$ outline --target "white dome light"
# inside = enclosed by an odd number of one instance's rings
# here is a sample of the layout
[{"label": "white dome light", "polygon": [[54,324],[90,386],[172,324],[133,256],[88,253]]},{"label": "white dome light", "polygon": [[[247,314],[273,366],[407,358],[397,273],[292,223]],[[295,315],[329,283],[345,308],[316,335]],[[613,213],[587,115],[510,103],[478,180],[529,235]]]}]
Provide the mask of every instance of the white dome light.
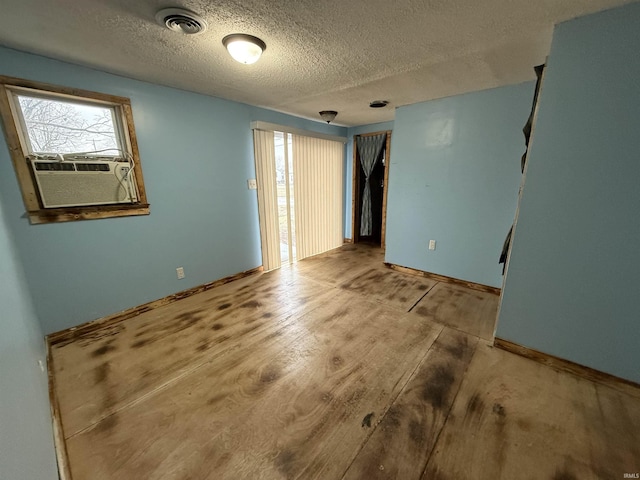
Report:
[{"label": "white dome light", "polygon": [[230,55],[237,61],[244,64],[252,64],[257,62],[263,52],[266,48],[266,44],[258,38],[247,34],[231,34],[223,38],[222,43],[227,49]]}]

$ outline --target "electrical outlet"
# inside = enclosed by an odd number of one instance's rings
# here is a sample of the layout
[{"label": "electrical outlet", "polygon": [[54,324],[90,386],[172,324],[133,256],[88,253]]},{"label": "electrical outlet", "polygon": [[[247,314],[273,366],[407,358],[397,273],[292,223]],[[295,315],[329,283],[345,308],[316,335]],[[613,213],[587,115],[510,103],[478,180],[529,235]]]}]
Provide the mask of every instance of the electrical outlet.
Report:
[{"label": "electrical outlet", "polygon": [[247,180],[248,188],[251,190],[256,190],[257,188],[257,183],[256,179],[249,179]]},{"label": "electrical outlet", "polygon": [[430,240],[429,243],[429,250],[435,250],[436,248],[436,241],[434,240]]},{"label": "electrical outlet", "polygon": [[177,278],[179,279],[183,279],[185,278],[185,274],[184,269],[183,267],[178,267],[176,268]]}]

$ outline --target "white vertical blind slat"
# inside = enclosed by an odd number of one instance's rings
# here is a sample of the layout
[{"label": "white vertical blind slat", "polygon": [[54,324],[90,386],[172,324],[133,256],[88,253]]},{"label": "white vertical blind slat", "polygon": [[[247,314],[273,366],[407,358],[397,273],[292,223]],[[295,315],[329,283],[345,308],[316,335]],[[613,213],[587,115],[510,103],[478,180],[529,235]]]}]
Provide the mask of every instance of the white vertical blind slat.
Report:
[{"label": "white vertical blind slat", "polygon": [[275,149],[274,132],[254,130],[254,152],[256,167],[256,174],[260,227],[263,263],[263,267],[266,272],[281,267],[277,195],[275,159]]},{"label": "white vertical blind slat", "polygon": [[300,259],[327,251],[340,246],[343,242],[342,221],[343,158],[344,150],[342,143],[297,135],[293,135],[294,192],[297,227],[297,258]]}]

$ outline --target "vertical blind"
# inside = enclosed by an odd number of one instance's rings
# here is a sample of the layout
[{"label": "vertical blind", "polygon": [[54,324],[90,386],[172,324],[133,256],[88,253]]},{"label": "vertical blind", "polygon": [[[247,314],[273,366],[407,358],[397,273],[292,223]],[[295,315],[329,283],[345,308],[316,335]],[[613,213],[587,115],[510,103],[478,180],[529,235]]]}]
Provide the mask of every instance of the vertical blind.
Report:
[{"label": "vertical blind", "polygon": [[321,253],[340,246],[343,242],[343,145],[339,142],[297,135],[293,135],[294,192],[298,259]]},{"label": "vertical blind", "polygon": [[260,130],[254,130],[254,152],[255,158],[259,217],[263,263],[263,269],[267,271],[279,268],[281,263],[278,222],[277,187],[276,180],[275,150],[274,133]]},{"label": "vertical blind", "polygon": [[[344,147],[341,142],[293,134],[292,138],[294,194],[293,198],[296,227],[296,256],[298,260],[339,247],[343,242],[343,171]],[[255,156],[263,266],[266,271],[281,267],[276,175],[274,132],[254,129],[254,150]]]}]

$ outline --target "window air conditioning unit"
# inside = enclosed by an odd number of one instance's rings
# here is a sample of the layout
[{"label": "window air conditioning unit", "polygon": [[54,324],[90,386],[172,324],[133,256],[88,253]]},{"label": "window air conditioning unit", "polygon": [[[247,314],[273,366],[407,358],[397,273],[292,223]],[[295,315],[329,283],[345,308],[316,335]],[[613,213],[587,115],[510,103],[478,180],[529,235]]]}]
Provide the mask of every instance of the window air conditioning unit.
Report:
[{"label": "window air conditioning unit", "polygon": [[126,203],[135,203],[137,199],[137,191],[130,163],[107,160],[94,161],[58,160],[46,160],[30,158],[33,170],[44,208],[70,207]]}]

